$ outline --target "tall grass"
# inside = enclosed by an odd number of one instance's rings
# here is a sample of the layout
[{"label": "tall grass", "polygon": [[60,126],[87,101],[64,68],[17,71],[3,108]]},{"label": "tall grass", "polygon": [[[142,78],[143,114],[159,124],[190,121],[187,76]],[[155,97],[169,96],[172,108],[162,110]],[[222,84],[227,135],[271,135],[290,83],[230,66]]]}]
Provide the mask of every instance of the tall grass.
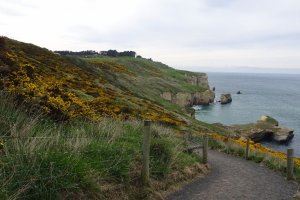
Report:
[{"label": "tall grass", "polygon": [[[29,115],[24,105],[17,104],[12,97],[4,93],[0,93],[0,146],[0,199],[52,199],[77,198],[100,199],[111,198],[106,195],[107,185],[127,185],[138,184],[141,161],[141,155],[143,131],[143,124],[139,121],[121,121],[109,119],[105,119],[97,123],[81,120],[70,122],[58,123],[38,113]],[[152,127],[151,160],[151,178],[160,179],[175,170],[182,169],[199,161],[198,156],[182,153],[183,145],[182,140],[173,137],[173,129],[155,124]]]},{"label": "tall grass", "polygon": [[[261,163],[263,164],[270,169],[276,171],[280,172],[283,176],[286,176],[287,172],[287,161],[273,156],[267,153],[264,153],[252,150],[249,154],[248,159],[253,161],[257,163]],[[245,147],[243,147],[237,144],[230,142],[225,142],[218,140],[217,140],[210,138],[209,143],[210,148],[219,150],[226,153],[241,157],[245,157]],[[294,173],[295,179],[299,184],[300,182],[300,170],[299,166],[295,165],[294,166]]]}]

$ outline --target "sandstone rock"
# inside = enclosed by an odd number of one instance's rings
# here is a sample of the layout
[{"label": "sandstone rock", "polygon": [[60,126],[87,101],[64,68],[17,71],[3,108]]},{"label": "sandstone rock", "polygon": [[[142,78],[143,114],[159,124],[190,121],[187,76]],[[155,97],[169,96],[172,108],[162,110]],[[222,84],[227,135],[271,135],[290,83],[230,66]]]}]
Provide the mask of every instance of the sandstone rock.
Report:
[{"label": "sandstone rock", "polygon": [[215,97],[215,93],[214,92],[210,90],[207,90],[201,93],[198,92],[193,94],[193,105],[208,105],[213,102],[214,102]]},{"label": "sandstone rock", "polygon": [[266,134],[264,130],[260,129],[250,129],[252,130],[248,131],[248,137],[255,142],[257,142],[265,138],[266,136]]},{"label": "sandstone rock", "polygon": [[254,142],[257,142],[271,138],[274,133],[272,130],[267,129],[265,130],[261,130],[258,132],[254,131],[254,130],[251,132],[249,133],[251,134],[250,137]]},{"label": "sandstone rock", "polygon": [[[166,91],[161,93],[160,96],[165,99],[171,102],[181,106],[185,106],[202,105],[207,105],[213,102],[214,102],[215,96],[215,92],[209,89],[208,78],[207,74],[203,73],[186,73],[185,75],[185,79],[186,83],[193,85],[200,86],[202,86],[201,87],[199,92],[190,92],[183,91],[179,92],[174,92]],[[200,92],[200,91],[204,91],[201,88],[206,88],[205,92]]]},{"label": "sandstone rock", "polygon": [[181,106],[192,106],[193,102],[192,99],[192,95],[191,93],[183,92],[179,92],[175,94],[174,95],[172,98],[172,102]]},{"label": "sandstone rock", "polygon": [[273,140],[280,143],[284,143],[289,141],[290,140],[294,137],[294,133],[293,135],[294,130],[292,129],[287,128],[283,127],[284,128],[280,128],[275,131],[272,137]]},{"label": "sandstone rock", "polygon": [[220,99],[220,103],[223,104],[227,104],[232,102],[232,99],[231,94],[222,94]]},{"label": "sandstone rock", "polygon": [[261,123],[266,123],[271,124],[275,126],[278,126],[279,124],[277,120],[271,117],[266,115],[262,115],[258,121],[256,122]]},{"label": "sandstone rock", "polygon": [[178,105],[183,106],[203,105],[207,105],[213,102],[215,97],[215,93],[214,92],[210,90],[207,90],[203,92],[197,92],[193,93],[183,92],[174,93],[168,92],[164,92],[160,95],[161,97]]},{"label": "sandstone rock", "polygon": [[170,92],[163,92],[160,96],[164,99],[170,101],[172,101],[172,93]]},{"label": "sandstone rock", "polygon": [[226,130],[229,131],[233,130],[232,131],[241,137],[248,137],[254,141],[254,142],[258,142],[264,140],[272,140],[276,142],[283,143],[285,143],[289,141],[293,138],[294,134],[293,135],[294,130],[289,128],[281,127],[278,126],[278,121],[273,118],[269,116],[261,116],[257,123],[247,124],[241,125],[227,126]]},{"label": "sandstone rock", "polygon": [[200,86],[205,86],[203,87],[209,88],[208,80],[208,76],[204,73],[193,73],[193,75],[189,74],[185,74],[186,79],[189,84]]}]

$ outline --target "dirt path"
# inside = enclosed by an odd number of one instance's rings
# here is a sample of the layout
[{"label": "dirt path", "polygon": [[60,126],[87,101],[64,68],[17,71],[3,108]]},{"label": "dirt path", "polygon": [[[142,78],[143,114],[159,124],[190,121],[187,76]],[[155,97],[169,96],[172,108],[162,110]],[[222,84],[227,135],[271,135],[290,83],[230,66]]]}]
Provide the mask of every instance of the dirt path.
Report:
[{"label": "dirt path", "polygon": [[168,198],[168,200],[201,200],[199,199],[208,200],[241,200],[245,199],[250,200],[273,200],[292,199],[293,195],[296,193],[297,187],[295,183],[286,181],[284,177],[279,174],[268,169],[266,167],[244,159],[235,157],[216,151],[209,151],[209,161],[212,171],[208,176],[185,186],[182,190],[172,194]]}]

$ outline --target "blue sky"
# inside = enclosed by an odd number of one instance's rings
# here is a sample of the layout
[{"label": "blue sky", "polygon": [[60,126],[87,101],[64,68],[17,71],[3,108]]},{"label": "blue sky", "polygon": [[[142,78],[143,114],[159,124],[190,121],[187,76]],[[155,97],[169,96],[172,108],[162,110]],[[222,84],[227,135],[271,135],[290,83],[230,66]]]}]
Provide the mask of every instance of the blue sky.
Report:
[{"label": "blue sky", "polygon": [[75,0],[0,0],[0,34],[19,40],[32,43],[54,50],[82,50],[91,49],[99,51],[108,49],[127,50],[133,50],[146,57],[163,62],[177,68],[196,71],[247,71],[300,72],[300,0],[161,0]]}]

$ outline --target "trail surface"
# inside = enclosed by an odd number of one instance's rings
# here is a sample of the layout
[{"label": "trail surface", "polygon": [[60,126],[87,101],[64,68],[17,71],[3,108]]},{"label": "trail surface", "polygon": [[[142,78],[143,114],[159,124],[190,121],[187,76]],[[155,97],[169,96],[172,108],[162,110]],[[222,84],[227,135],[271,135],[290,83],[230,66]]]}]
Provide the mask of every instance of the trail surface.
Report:
[{"label": "trail surface", "polygon": [[230,200],[274,200],[293,199],[293,195],[296,193],[297,185],[291,181],[287,181],[282,175],[252,161],[248,161],[244,159],[225,154],[217,151],[209,151],[209,163],[211,166],[211,172],[205,177],[187,185],[181,190],[168,196],[168,200]]}]

